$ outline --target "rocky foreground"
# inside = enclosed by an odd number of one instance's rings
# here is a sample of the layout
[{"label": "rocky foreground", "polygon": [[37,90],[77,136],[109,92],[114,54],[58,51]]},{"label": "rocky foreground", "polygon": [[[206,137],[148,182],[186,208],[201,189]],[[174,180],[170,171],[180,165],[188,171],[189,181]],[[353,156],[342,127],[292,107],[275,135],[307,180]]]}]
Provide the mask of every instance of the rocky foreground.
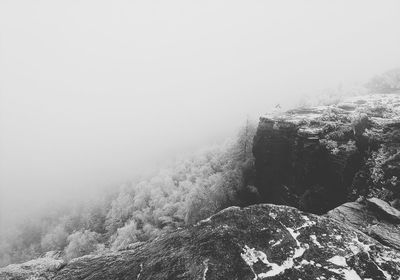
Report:
[{"label": "rocky foreground", "polygon": [[400,279],[400,252],[394,248],[385,246],[371,237],[342,221],[337,221],[337,217],[321,216],[305,213],[291,207],[264,204],[251,206],[246,208],[231,207],[189,228],[176,231],[162,236],[150,242],[139,244],[134,249],[96,256],[87,256],[75,259],[68,263],[61,264],[55,260],[36,260],[37,266],[34,261],[20,265],[12,265],[0,271],[0,279],[105,279],[109,280],[124,279],[275,279],[346,279],[350,280],[365,279]]},{"label": "rocky foreground", "polygon": [[193,226],[163,235],[149,242],[132,244],[129,250],[86,256],[66,262],[54,254],[48,254],[42,258],[18,265],[11,265],[0,270],[0,279],[38,279],[42,280],[91,279],[107,280],[128,279],[289,279],[323,279],[367,280],[400,279],[400,93],[354,97],[335,105],[296,109],[284,113],[262,116],[252,148],[255,159],[255,184],[262,202],[267,203],[243,208],[231,207]]}]

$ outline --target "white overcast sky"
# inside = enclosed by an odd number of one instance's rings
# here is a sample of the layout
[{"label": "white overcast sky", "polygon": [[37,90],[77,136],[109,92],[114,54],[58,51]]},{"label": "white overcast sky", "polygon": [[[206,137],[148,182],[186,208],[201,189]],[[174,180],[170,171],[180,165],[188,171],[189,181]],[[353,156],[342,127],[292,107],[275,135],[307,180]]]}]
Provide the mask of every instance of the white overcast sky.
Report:
[{"label": "white overcast sky", "polygon": [[0,218],[19,212],[27,213],[46,202],[58,203],[59,199],[84,193],[90,188],[126,181],[139,172],[180,151],[189,151],[222,139],[244,121],[247,115],[256,118],[277,103],[289,104],[305,93],[351,81],[362,81],[377,73],[400,66],[400,1],[309,0],[305,1],[213,1],[56,0],[0,0]]}]

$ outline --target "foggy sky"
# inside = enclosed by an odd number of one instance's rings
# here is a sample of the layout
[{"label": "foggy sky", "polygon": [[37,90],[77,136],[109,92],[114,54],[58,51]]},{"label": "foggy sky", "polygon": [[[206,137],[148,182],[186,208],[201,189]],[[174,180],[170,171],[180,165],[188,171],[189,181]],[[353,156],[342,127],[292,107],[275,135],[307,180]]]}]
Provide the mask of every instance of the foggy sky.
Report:
[{"label": "foggy sky", "polygon": [[400,1],[218,1],[175,1],[25,0],[1,0],[0,8],[0,221],[17,213],[26,214],[45,203],[56,204],[62,199],[87,195],[92,188],[114,185],[130,180],[136,174],[158,166],[163,160],[183,151],[192,151],[223,139],[244,122],[247,115],[255,119],[278,103],[291,105],[303,94],[353,81],[363,81],[378,73],[400,66]]}]

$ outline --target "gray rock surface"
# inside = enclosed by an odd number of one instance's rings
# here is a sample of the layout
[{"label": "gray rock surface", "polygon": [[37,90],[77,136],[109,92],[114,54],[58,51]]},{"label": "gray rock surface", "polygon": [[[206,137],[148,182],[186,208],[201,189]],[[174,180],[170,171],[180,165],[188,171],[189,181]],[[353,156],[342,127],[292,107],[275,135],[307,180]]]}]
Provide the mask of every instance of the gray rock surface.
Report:
[{"label": "gray rock surface", "polygon": [[44,267],[32,269],[30,278],[26,278],[27,274],[22,277],[22,267],[0,269],[0,279],[52,279],[61,280],[72,279],[76,280],[83,279],[111,280],[122,279],[214,279],[301,279],[305,280],[326,279],[375,279],[400,279],[400,251],[382,245],[372,238],[348,225],[331,218],[307,214],[291,207],[264,204],[245,208],[231,207],[189,228],[176,231],[139,245],[135,249],[95,256],[87,256],[75,259],[51,273]]},{"label": "gray rock surface", "polygon": [[327,216],[337,220],[344,224],[346,224],[354,227],[377,240],[387,246],[400,250],[400,227],[397,214],[398,211],[385,202],[376,198],[363,200],[355,202],[350,202],[342,205],[328,212]]},{"label": "gray rock surface", "polygon": [[383,215],[387,217],[385,218],[392,221],[395,223],[400,223],[400,211],[394,208],[388,203],[380,199],[376,198],[369,198],[371,199],[367,199],[370,208],[374,208]]}]

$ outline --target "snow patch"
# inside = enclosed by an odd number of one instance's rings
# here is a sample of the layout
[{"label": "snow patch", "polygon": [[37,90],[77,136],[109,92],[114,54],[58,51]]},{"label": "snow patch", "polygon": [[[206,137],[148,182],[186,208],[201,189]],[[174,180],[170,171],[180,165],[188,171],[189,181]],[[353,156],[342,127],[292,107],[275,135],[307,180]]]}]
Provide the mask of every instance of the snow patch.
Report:
[{"label": "snow patch", "polygon": [[346,267],[347,265],[346,259],[342,256],[335,256],[331,258],[327,260],[327,261],[332,263],[338,266]]},{"label": "snow patch", "polygon": [[318,242],[316,235],[310,235],[310,237],[312,241],[316,246],[317,244],[317,247],[322,248],[324,247]]},{"label": "snow patch", "polygon": [[[254,280],[259,279],[275,276],[294,266],[294,262],[295,256],[289,258],[282,263],[282,266],[275,263],[269,262],[267,257],[264,252],[255,250],[255,248],[250,248],[245,244],[244,253],[240,253],[242,258],[247,264],[251,269],[255,276]],[[271,268],[269,271],[262,273],[257,274],[253,269],[253,265],[258,262],[259,260]]]},{"label": "snow patch", "polygon": [[[296,242],[296,246],[292,252],[292,256],[288,258],[280,265],[276,263],[269,262],[267,256],[264,252],[255,250],[255,248],[250,248],[246,244],[241,255],[242,258],[251,269],[254,275],[254,280],[261,279],[278,275],[289,269],[293,268],[295,265],[295,260],[303,256],[304,252],[309,248],[309,244],[301,244],[298,239],[298,236],[301,234],[299,230],[303,228],[309,227],[315,225],[317,222],[312,221],[306,216],[301,216],[305,221],[305,223],[299,227],[294,229],[286,226],[280,222],[282,226],[286,229]],[[260,273],[257,274],[254,270],[253,265],[260,261],[265,264],[271,269],[266,272]],[[269,216],[274,219],[278,216],[274,213],[270,212]],[[283,240],[278,240],[272,246],[279,245]],[[300,264],[308,264],[308,261],[302,260]],[[310,260],[309,264],[314,264],[314,262]],[[316,264],[320,267],[322,265]]]},{"label": "snow patch", "polygon": [[269,215],[271,218],[276,219],[277,215],[276,213],[270,212]]},{"label": "snow patch", "polygon": [[212,217],[213,216],[211,216],[207,218],[199,221],[196,225],[199,225],[210,222]]},{"label": "snow patch", "polygon": [[308,244],[305,244],[307,248],[306,248],[302,247],[300,243],[297,239],[297,238],[300,234],[300,232],[296,230],[290,229],[292,228],[287,228],[287,229],[291,235],[294,239],[296,243],[296,247],[297,247],[294,252],[293,259],[295,259],[302,256],[306,250],[307,249],[308,249]]},{"label": "snow patch", "polygon": [[331,269],[329,270],[335,273],[343,276],[345,280],[362,280],[358,274],[352,269],[346,269],[343,268],[339,269]]},{"label": "snow patch", "polygon": [[281,244],[282,240],[279,240],[275,242],[271,247],[274,247],[280,244]]},{"label": "snow patch", "polygon": [[208,271],[208,265],[209,259],[205,259],[207,260],[203,261],[203,266],[204,264],[205,268],[203,272],[203,278],[201,279],[206,280],[206,276]]},{"label": "snow patch", "polygon": [[301,226],[296,229],[297,230],[308,227],[315,225],[316,223],[315,221],[311,221],[307,216],[302,216],[302,217],[306,222]]},{"label": "snow patch", "polygon": [[[294,260],[302,256],[309,247],[307,243],[303,245],[299,242],[297,238],[300,234],[299,229],[311,226],[317,223],[311,220],[306,216],[302,216],[306,222],[301,226],[295,229],[289,228],[285,226],[281,223],[287,230],[296,242],[296,247],[293,252],[293,256],[287,259],[280,265],[273,263],[269,262],[267,257],[264,252],[255,250],[254,248],[250,248],[246,245],[244,249],[244,253],[241,254],[242,259],[249,265],[255,275],[255,279],[260,278],[264,278],[273,276],[277,275],[294,266]],[[259,261],[261,261],[272,269],[267,272],[261,273],[257,275],[253,269],[253,265]],[[273,213],[269,213],[270,216],[275,219],[277,215]],[[281,240],[278,240],[273,246],[280,244]]]},{"label": "snow patch", "polygon": [[308,217],[304,215],[302,215],[302,218],[307,221],[310,221],[309,217]]},{"label": "snow patch", "polygon": [[140,266],[140,270],[137,276],[136,280],[139,280],[139,278],[143,270],[143,263],[141,263]]},{"label": "snow patch", "polygon": [[353,242],[349,244],[348,245],[353,254],[355,254],[355,255],[361,252],[366,252],[369,256],[370,246],[373,244],[365,244],[359,241],[358,237],[356,235],[352,240]]},{"label": "snow patch", "polygon": [[326,260],[329,262],[337,266],[342,267],[337,269],[335,268],[330,268],[329,270],[337,274],[341,275],[347,280],[362,280],[358,274],[352,269],[348,268],[348,266],[346,260],[343,256],[338,256],[338,255]]},{"label": "snow patch", "polygon": [[270,264],[265,253],[264,252],[255,250],[255,248],[249,248],[246,244],[244,250],[243,248],[244,253],[240,253],[242,258],[251,269],[255,277],[254,276],[254,280],[260,279],[259,278],[259,277],[256,273],[253,268],[253,265],[259,261],[261,261],[266,264],[268,265]]}]

